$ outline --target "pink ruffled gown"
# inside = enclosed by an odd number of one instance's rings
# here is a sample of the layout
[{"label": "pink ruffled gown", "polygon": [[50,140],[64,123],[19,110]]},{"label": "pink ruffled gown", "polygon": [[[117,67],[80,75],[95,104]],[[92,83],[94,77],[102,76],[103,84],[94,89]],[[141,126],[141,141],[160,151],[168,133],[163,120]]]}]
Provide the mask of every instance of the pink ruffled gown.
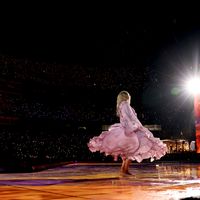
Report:
[{"label": "pink ruffled gown", "polygon": [[135,160],[140,163],[144,159],[152,158],[151,159],[152,162],[155,159],[159,159],[166,154],[167,150],[166,146],[159,138],[155,138],[151,132],[141,124],[137,117],[137,115],[134,110],[127,101],[123,101],[119,106],[119,111],[120,123],[117,123],[111,126],[108,131],[104,131],[98,136],[94,137],[89,141],[88,146],[90,151],[94,152],[99,151],[102,153],[104,152],[106,156],[111,154],[116,162],[119,156],[123,159],[127,158],[131,160]]}]

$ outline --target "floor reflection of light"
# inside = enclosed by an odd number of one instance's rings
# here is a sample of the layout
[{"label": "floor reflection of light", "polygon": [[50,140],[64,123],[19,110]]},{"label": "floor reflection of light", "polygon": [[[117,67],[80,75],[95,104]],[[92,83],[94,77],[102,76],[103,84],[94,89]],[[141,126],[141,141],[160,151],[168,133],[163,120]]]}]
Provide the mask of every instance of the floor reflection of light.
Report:
[{"label": "floor reflection of light", "polygon": [[[73,191],[73,195],[80,199],[84,199],[86,194],[88,199],[94,199],[94,194],[96,199],[124,199],[128,200],[137,199],[162,200],[170,198],[174,200],[189,197],[200,197],[200,179],[197,175],[200,168],[200,164],[176,163],[142,164],[133,164],[130,166],[130,170],[134,176],[129,176],[119,177],[120,164],[114,165],[103,163],[101,165],[96,163],[89,165],[91,164],[79,164],[62,167],[35,173],[17,174],[1,174],[0,179],[2,183],[0,190],[0,199],[7,199],[8,194],[12,194],[14,199],[23,199],[21,198],[16,198],[20,195],[26,195],[25,191],[20,193],[17,191],[13,191],[13,184],[16,189],[22,186],[27,189],[29,195],[35,197],[36,193],[41,195],[38,198],[45,194],[52,195],[45,199],[55,199],[59,193],[63,195],[69,195],[68,191]],[[8,193],[4,194],[5,190],[4,184],[8,181],[9,188]],[[42,183],[43,185],[36,186],[36,183]]]},{"label": "floor reflection of light", "polygon": [[[197,180],[175,180],[175,182],[180,184],[181,185],[188,184],[192,184],[199,183],[200,181],[199,179],[195,179]],[[172,182],[173,182],[173,181],[172,180]],[[199,194],[200,194],[200,193],[199,192]]]},{"label": "floor reflection of light", "polygon": [[169,198],[170,196],[171,198],[171,199],[175,200],[179,200],[183,198],[199,198],[200,196],[200,188],[198,187],[196,188],[187,188],[183,190],[168,190],[164,192],[163,193],[163,194],[167,194]]},{"label": "floor reflection of light", "polygon": [[189,197],[200,197],[200,187],[196,189],[192,188],[187,188],[186,191],[186,195]]}]

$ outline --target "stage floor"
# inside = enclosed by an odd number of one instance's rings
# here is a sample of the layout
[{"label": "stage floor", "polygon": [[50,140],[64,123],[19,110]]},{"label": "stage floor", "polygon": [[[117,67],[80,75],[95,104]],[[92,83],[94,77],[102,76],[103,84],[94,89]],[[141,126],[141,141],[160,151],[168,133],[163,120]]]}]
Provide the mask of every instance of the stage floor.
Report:
[{"label": "stage floor", "polygon": [[25,200],[59,199],[80,200],[88,199],[97,200],[152,200],[167,200],[183,199],[187,197],[200,197],[200,164],[176,163],[150,163],[146,164],[142,163],[133,163],[130,168],[130,172],[134,175],[123,177],[119,176],[119,172],[120,164],[116,163],[107,164],[105,163],[74,163],[39,172],[29,173],[18,173],[0,174],[0,199]]}]

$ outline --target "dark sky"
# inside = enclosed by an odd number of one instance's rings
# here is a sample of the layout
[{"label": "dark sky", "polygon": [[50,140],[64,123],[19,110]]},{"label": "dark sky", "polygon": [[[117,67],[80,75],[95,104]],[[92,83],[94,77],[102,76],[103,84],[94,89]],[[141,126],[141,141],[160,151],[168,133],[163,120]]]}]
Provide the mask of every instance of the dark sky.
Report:
[{"label": "dark sky", "polygon": [[13,14],[12,10],[3,17],[1,25],[0,52],[5,54],[18,55],[22,57],[31,57],[37,59],[55,61],[65,63],[133,63],[139,66],[151,65],[167,52],[171,52],[171,49],[178,48],[185,45],[185,41],[191,38],[198,37],[200,25],[200,20],[198,12],[192,12],[180,9],[170,9],[163,7],[165,6],[152,8],[144,5],[138,8],[132,4],[132,8],[121,9],[94,7],[78,9],[66,5],[63,9],[51,9],[45,8],[38,10],[29,7],[23,10],[23,14],[19,12]]}]

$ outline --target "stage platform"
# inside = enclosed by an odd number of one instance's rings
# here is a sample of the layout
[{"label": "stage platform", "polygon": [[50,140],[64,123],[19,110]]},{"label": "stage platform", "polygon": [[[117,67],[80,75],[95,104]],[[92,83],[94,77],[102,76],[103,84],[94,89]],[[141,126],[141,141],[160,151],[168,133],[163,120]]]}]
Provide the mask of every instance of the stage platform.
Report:
[{"label": "stage platform", "polygon": [[7,200],[41,200],[45,199],[88,200],[167,200],[185,199],[189,197],[200,198],[200,164],[184,163],[180,163],[176,162],[172,163],[166,162],[160,163],[131,163],[130,172],[134,175],[130,176],[120,176],[119,171],[120,163],[73,163],[55,167],[38,172],[26,173],[0,173],[0,199]]}]

